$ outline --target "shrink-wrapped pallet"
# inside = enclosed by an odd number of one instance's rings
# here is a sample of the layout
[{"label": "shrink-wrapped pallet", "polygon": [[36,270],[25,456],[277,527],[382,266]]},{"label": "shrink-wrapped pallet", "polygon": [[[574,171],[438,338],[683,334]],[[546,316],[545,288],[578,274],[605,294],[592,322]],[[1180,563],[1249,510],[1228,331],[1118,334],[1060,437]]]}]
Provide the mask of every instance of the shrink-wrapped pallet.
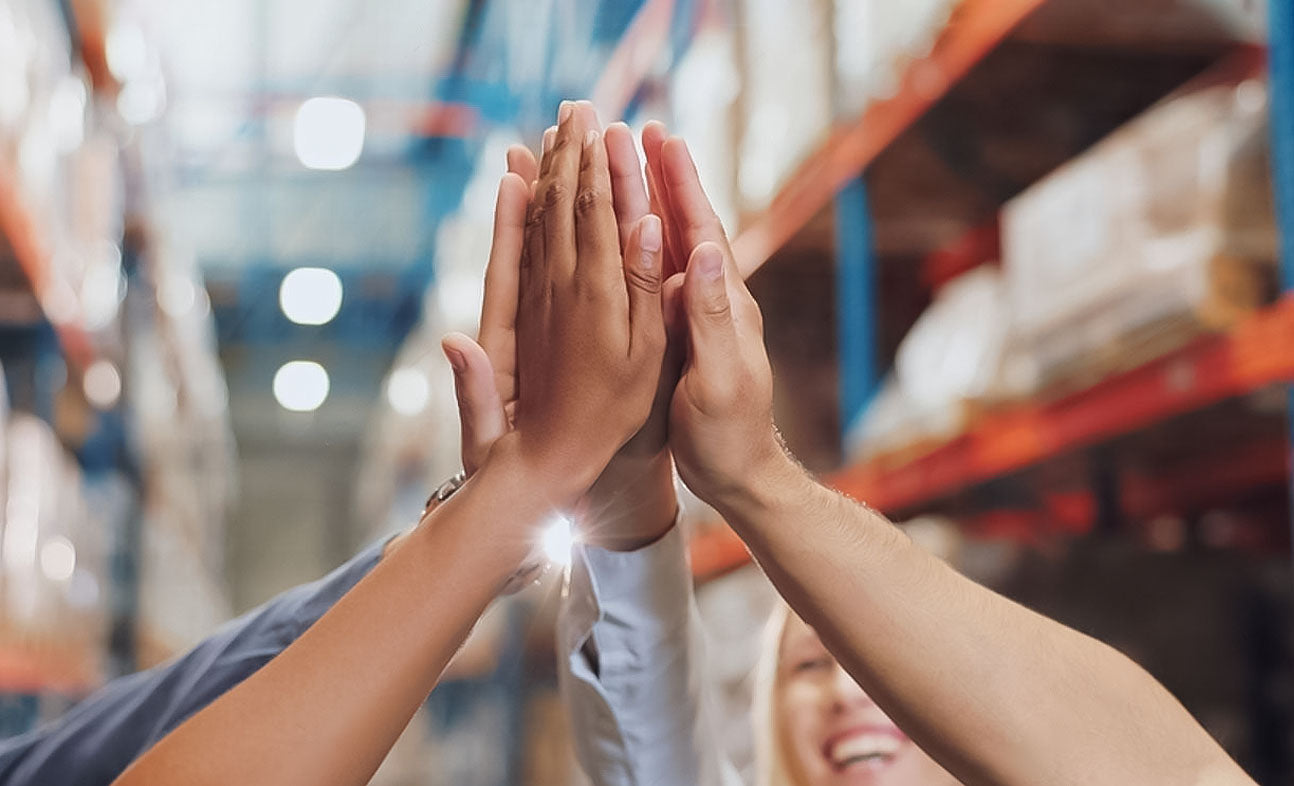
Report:
[{"label": "shrink-wrapped pallet", "polygon": [[1013,200],[1003,211],[1003,252],[1016,348],[1037,368],[1038,383],[1086,383],[1168,352],[1203,331],[1225,328],[1268,301],[1274,293],[1276,245],[1267,136],[1267,90],[1260,81],[1250,80],[1237,85],[1216,86],[1174,97],[1135,119]]}]

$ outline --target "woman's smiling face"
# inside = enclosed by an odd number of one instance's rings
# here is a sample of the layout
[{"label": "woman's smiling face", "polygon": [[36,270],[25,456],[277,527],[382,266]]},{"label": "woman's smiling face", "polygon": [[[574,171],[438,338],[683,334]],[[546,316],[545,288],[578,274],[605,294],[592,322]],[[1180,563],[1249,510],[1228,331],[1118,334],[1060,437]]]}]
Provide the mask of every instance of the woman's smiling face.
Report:
[{"label": "woman's smiling face", "polygon": [[784,630],[779,655],[775,703],[780,741],[793,779],[802,786],[941,786],[957,782],[922,751],[882,712],[833,658],[811,627],[792,614]]}]

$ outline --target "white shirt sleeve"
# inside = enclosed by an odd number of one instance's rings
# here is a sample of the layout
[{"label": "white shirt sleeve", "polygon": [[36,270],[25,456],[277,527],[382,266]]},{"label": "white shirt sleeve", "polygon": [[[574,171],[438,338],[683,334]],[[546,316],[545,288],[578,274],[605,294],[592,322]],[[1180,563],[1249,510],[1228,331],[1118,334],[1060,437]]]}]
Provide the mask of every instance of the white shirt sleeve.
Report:
[{"label": "white shirt sleeve", "polygon": [[677,525],[659,541],[635,552],[614,552],[592,547],[576,547],[558,621],[558,659],[560,689],[571,712],[577,758],[595,786],[740,786],[741,779],[723,754],[718,726],[704,684],[704,637],[695,603],[684,538]]}]

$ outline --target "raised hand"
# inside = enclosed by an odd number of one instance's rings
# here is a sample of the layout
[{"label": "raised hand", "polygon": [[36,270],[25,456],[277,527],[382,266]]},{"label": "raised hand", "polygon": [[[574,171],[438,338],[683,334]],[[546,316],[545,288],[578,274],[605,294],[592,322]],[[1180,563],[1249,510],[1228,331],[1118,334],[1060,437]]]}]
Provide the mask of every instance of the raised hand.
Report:
[{"label": "raised hand", "polygon": [[763,340],[762,315],[740,274],[722,226],[702,188],[694,162],[684,142],[676,137],[657,141],[649,138],[663,136],[663,128],[650,126],[643,139],[653,180],[661,186],[662,207],[669,215],[668,225],[674,228],[675,248],[690,249],[685,273],[676,274],[664,284],[667,314],[683,314],[684,335],[671,334],[671,342],[686,343],[686,362],[672,398],[669,422],[669,442],[684,482],[704,500],[717,506],[726,494],[744,486],[757,469],[786,461],[772,419],[772,373]]},{"label": "raised hand", "polygon": [[543,160],[528,214],[520,271],[516,326],[518,400],[514,419],[517,446],[527,462],[541,468],[557,488],[587,490],[613,456],[645,422],[655,393],[666,340],[661,308],[660,222],[653,216],[643,217],[631,230],[626,253],[622,257],[605,145],[591,111],[567,111]]},{"label": "raised hand", "polygon": [[[516,308],[526,212],[539,168],[532,154],[525,147],[515,146],[508,151],[508,174],[501,183],[495,215],[493,242],[487,271],[480,333],[476,342],[461,334],[449,334],[442,345],[453,368],[462,426],[463,465],[469,476],[480,466],[494,441],[509,431],[516,398]],[[672,466],[666,444],[669,406],[682,364],[682,344],[672,343],[667,350],[650,415],[640,430],[620,449],[589,492],[576,522],[586,543],[627,551],[655,540],[672,526],[677,508]],[[613,204],[622,255],[630,253],[637,225],[652,212],[631,130],[622,123],[614,123],[604,133]],[[591,124],[597,123],[590,103],[564,104]],[[550,152],[556,140],[556,126],[545,133],[543,149]],[[662,266],[662,277],[678,268],[665,256]]]},{"label": "raised hand", "polygon": [[533,183],[538,173],[538,165],[529,150],[522,146],[513,146],[507,153],[508,172],[500,182],[494,218],[492,244],[486,271],[482,311],[477,342],[460,333],[451,333],[442,340],[442,348],[453,370],[461,427],[461,448],[464,469],[469,477],[481,466],[494,442],[510,430],[517,397],[515,332],[520,260],[524,243],[526,217]]}]

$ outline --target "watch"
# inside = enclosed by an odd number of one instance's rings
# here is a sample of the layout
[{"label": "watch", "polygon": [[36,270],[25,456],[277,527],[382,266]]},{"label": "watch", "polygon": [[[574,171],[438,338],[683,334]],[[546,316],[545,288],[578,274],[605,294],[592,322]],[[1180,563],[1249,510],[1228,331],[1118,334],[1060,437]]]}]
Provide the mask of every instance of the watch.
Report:
[{"label": "watch", "polygon": [[[551,564],[540,545],[536,544],[519,568],[508,578],[500,592],[503,595],[511,595],[520,591],[530,584],[537,582],[547,571]],[[424,516],[430,511],[445,501],[466,484],[467,475],[465,470],[461,470],[438,486],[427,499],[423,512]]]}]

